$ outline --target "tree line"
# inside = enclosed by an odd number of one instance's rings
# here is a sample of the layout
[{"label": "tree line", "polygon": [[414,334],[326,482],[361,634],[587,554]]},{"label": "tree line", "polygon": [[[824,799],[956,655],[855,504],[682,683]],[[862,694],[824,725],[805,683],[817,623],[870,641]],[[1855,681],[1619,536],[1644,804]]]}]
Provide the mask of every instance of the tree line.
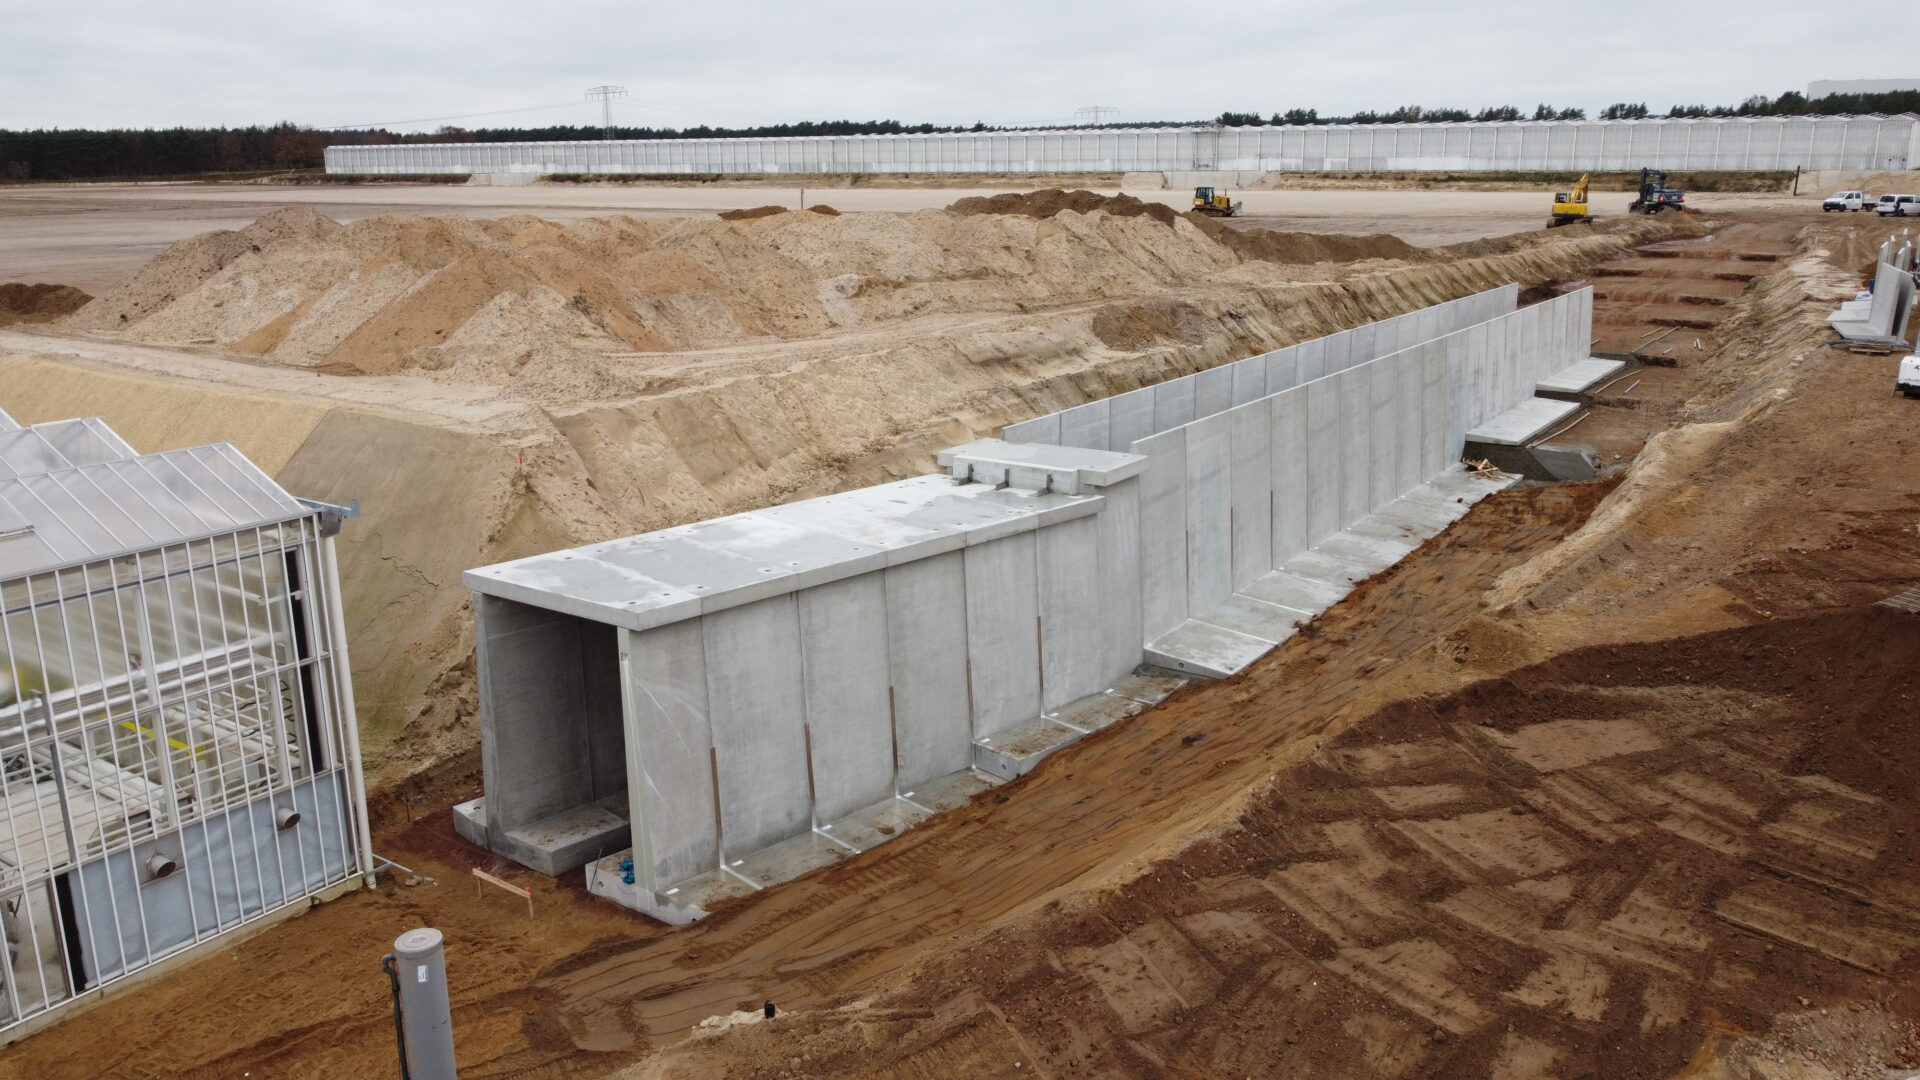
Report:
[{"label": "tree line", "polygon": [[[1645,103],[1620,102],[1607,105],[1595,115],[1601,121],[1657,118],[1722,118],[1768,116],[1824,116],[1920,112],[1920,90],[1861,94],[1829,94],[1813,100],[1796,91],[1786,91],[1774,99],[1757,94],[1734,106],[1673,105],[1664,113],[1656,113]],[[1316,109],[1290,109],[1265,116],[1256,112],[1225,111],[1211,122],[1225,126],[1288,126],[1326,124],[1368,124],[1513,121],[1523,120],[1586,120],[1587,112],[1580,108],[1559,108],[1541,102],[1529,113],[1511,105],[1471,109],[1409,105],[1387,112],[1360,111],[1347,116],[1321,116]]]},{"label": "tree line", "polygon": [[[322,129],[286,123],[238,128],[0,130],[0,182],[152,178],[319,169],[325,146],[463,142],[582,141],[605,138],[652,139],[874,135],[1021,130],[978,123],[968,126],[913,125],[890,119],[813,121],[732,128],[703,125],[685,128],[568,125],[502,128],[443,127],[427,133],[399,133],[380,128]],[[1772,99],[1758,94],[1734,106],[1676,105],[1657,115],[1644,103],[1615,102],[1598,111],[1597,119],[1830,115],[1920,112],[1920,91],[1827,95],[1815,100],[1789,90]],[[1530,111],[1509,105],[1470,109],[1408,105],[1384,112],[1360,111],[1346,116],[1322,115],[1314,108],[1293,108],[1269,113],[1225,111],[1211,122],[1223,125],[1256,127],[1347,123],[1368,124],[1587,119],[1586,110],[1540,103]],[[1117,128],[1192,126],[1193,121],[1136,121],[1103,126]]]}]

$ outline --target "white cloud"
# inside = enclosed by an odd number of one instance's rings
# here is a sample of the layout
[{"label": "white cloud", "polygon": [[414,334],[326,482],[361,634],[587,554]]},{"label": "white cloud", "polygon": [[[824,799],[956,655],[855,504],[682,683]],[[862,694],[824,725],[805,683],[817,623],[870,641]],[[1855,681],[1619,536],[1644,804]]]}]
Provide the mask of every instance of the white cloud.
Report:
[{"label": "white cloud", "polygon": [[1367,4],[1209,2],[1187,5],[1126,0],[1103,4],[992,0],[882,4],[848,1],[647,5],[571,0],[550,3],[341,1],[296,6],[211,0],[91,0],[84,4],[21,6],[10,15],[0,74],[0,127],[238,125],[289,120],[318,126],[443,116],[570,102],[566,107],[467,121],[471,124],[597,123],[598,108],[581,99],[587,86],[616,82],[632,90],[615,114],[623,124],[684,125],[837,118],[1006,123],[1064,120],[1082,105],[1119,106],[1121,119],[1201,119],[1227,109],[1267,112],[1300,106],[1330,114],[1400,106],[1575,105],[1593,109],[1612,101],[1731,104],[1752,93],[1776,94],[1816,79],[1892,74],[1910,69],[1903,41],[1851,20],[1825,19],[1787,0],[1677,5],[1636,0],[1572,10],[1510,0],[1464,5],[1388,0]]}]

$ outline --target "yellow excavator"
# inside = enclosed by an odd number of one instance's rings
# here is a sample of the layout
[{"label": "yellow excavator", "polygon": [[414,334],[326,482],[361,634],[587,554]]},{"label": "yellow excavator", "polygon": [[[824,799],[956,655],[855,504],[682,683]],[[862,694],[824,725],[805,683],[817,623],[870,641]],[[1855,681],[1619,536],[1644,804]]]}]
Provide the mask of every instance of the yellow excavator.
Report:
[{"label": "yellow excavator", "polygon": [[1555,193],[1552,215],[1548,224],[1548,228],[1590,221],[1588,201],[1590,174],[1584,174],[1571,192]]},{"label": "yellow excavator", "polygon": [[1193,200],[1193,210],[1209,216],[1224,217],[1238,216],[1243,204],[1234,202],[1224,193],[1217,193],[1213,187],[1203,186],[1195,188]]}]

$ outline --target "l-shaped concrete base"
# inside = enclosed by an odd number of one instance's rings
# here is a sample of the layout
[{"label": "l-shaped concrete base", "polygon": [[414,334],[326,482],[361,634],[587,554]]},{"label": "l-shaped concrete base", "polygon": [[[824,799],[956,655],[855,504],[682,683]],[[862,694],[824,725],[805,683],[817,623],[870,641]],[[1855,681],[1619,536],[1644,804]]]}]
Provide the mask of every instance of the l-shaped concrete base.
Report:
[{"label": "l-shaped concrete base", "polygon": [[1154,666],[1205,678],[1225,678],[1242,670],[1297,632],[1298,628],[1346,597],[1356,584],[1388,568],[1461,517],[1481,499],[1518,481],[1516,476],[1493,479],[1452,472],[1422,486],[1236,591],[1226,602],[1201,612],[1146,646],[1147,662]]},{"label": "l-shaped concrete base", "polygon": [[576,869],[611,851],[627,848],[631,844],[625,792],[621,792],[587,805],[571,808],[520,829],[497,831],[488,827],[484,797],[455,805],[452,810],[455,833],[477,846],[491,850],[551,877]]}]

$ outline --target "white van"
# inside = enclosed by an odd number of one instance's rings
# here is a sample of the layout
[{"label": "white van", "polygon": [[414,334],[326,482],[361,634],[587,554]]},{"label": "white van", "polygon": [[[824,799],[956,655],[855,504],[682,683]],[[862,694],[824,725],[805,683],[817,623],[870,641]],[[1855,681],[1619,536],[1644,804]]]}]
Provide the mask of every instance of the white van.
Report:
[{"label": "white van", "polygon": [[1862,211],[1868,207],[1869,201],[1865,192],[1860,190],[1839,191],[1823,200],[1823,212],[1834,211]]},{"label": "white van", "polygon": [[1881,196],[1875,205],[1876,212],[1882,215],[1899,216],[1920,216],[1920,197],[1904,194],[1887,194]]},{"label": "white van", "polygon": [[1901,359],[1896,379],[1895,389],[1909,398],[1920,397],[1920,356],[1908,355]]}]

